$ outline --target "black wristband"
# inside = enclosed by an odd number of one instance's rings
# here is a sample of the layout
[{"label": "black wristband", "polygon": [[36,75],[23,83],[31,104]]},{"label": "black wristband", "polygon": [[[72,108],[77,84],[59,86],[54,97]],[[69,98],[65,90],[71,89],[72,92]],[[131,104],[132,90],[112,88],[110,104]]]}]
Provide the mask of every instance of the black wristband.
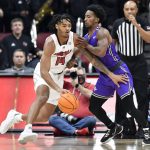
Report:
[{"label": "black wristband", "polygon": [[79,84],[77,84],[76,83],[75,88],[78,88],[79,86]]}]

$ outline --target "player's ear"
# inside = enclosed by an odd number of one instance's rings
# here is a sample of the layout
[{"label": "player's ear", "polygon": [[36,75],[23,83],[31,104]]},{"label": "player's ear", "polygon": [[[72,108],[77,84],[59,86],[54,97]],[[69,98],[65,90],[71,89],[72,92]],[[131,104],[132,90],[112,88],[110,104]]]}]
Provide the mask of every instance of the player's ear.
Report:
[{"label": "player's ear", "polygon": [[97,19],[98,23],[100,20],[98,17]]},{"label": "player's ear", "polygon": [[136,10],[136,14],[137,14],[139,10],[138,11],[138,7]]},{"label": "player's ear", "polygon": [[96,22],[99,23],[99,18],[96,18]]},{"label": "player's ear", "polygon": [[56,23],[55,28],[58,29],[58,25]]}]

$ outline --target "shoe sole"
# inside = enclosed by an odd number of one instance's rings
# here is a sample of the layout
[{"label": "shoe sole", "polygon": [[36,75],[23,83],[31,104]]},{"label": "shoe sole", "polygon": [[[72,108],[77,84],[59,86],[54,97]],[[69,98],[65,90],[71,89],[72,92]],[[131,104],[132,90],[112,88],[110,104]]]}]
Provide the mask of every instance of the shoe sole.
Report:
[{"label": "shoe sole", "polygon": [[25,144],[30,141],[33,142],[36,140],[38,135],[29,135],[31,136],[27,136],[20,139],[18,139],[18,142],[21,144]]},{"label": "shoe sole", "polygon": [[120,132],[116,134],[115,135],[104,142],[100,142],[103,144],[107,143],[108,142],[112,139],[117,135],[121,133],[122,133],[123,129],[123,125],[122,128]]},{"label": "shoe sole", "polygon": [[150,144],[147,144],[142,141],[142,145],[145,146],[149,146]]},{"label": "shoe sole", "polygon": [[[13,111],[12,109],[8,114],[6,118],[1,124],[0,129],[0,133],[3,134],[7,132],[13,125],[14,123],[13,124],[14,120],[15,113],[13,114],[11,114],[11,111]],[[3,125],[6,121],[7,119],[8,121],[8,119],[12,121],[8,124],[10,124],[9,128],[7,123],[7,125],[5,125],[5,131],[3,126],[3,130],[1,130],[1,129]]]}]

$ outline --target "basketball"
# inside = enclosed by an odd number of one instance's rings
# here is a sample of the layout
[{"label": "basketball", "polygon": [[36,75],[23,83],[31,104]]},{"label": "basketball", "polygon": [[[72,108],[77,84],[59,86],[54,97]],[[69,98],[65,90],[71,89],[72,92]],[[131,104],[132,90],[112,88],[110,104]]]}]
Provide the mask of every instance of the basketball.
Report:
[{"label": "basketball", "polygon": [[58,101],[58,106],[61,111],[68,114],[72,114],[75,110],[76,112],[76,110],[79,106],[79,102],[75,95],[71,93],[66,93],[62,95],[61,96]]}]

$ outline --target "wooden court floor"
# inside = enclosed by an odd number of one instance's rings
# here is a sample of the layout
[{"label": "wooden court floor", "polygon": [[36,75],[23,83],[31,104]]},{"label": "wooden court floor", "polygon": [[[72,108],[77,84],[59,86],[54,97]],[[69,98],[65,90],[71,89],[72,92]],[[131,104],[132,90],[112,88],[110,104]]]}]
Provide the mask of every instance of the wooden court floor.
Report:
[{"label": "wooden court floor", "polygon": [[23,145],[19,144],[17,140],[19,135],[18,133],[8,133],[4,135],[0,135],[0,150],[150,150],[150,146],[143,146],[142,144],[142,140],[140,139],[115,139],[111,140],[108,144],[102,144],[101,145],[100,140],[103,135],[103,133],[97,133],[92,137],[55,137],[52,135],[47,135],[40,133],[38,139],[33,143],[28,143],[25,145]]}]

